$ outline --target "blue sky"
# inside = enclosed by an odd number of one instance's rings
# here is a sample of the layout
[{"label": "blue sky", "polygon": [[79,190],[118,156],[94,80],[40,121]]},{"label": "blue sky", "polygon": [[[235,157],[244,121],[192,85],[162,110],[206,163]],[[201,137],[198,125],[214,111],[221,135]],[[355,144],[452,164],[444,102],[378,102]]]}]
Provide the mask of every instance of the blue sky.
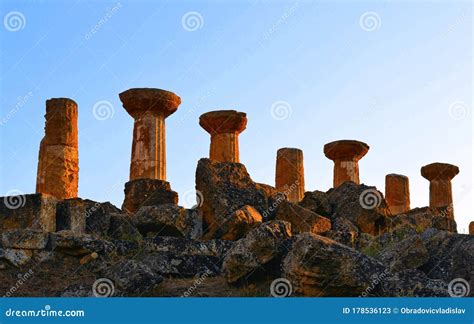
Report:
[{"label": "blue sky", "polygon": [[122,107],[118,97],[119,92],[136,87],[154,87],[173,91],[183,99],[179,110],[167,120],[167,178],[185,206],[191,206],[196,164],[199,158],[208,156],[209,136],[198,124],[199,115],[210,110],[233,109],[248,113],[248,128],[240,136],[241,160],[255,181],[274,184],[276,150],[281,147],[297,147],[304,150],[306,190],[328,190],[332,184],[332,162],[323,155],[323,144],[338,139],[357,139],[368,143],[372,149],[360,162],[361,181],[383,190],[385,174],[400,173],[410,177],[412,207],[428,205],[429,182],[420,176],[420,166],[436,161],[457,164],[462,172],[453,180],[454,206],[459,231],[466,231],[468,222],[474,220],[472,202],[472,125],[472,2],[378,1],[70,1],[1,1],[1,24],[0,195],[16,189],[26,193],[34,192],[39,143],[43,135],[45,100],[54,97],[70,97],[79,104],[79,196],[99,201],[109,200],[120,207],[123,200],[123,186],[129,175],[133,120]]}]

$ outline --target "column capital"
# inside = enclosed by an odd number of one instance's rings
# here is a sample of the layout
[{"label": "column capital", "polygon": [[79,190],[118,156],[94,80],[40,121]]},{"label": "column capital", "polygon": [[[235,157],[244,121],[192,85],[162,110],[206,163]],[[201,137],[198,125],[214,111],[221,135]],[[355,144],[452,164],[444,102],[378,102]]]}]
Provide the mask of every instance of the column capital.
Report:
[{"label": "column capital", "polygon": [[147,112],[150,112],[157,115],[161,115],[165,118],[174,113],[178,108],[181,103],[181,98],[172,92],[164,90],[151,88],[133,88],[118,94],[126,111],[134,118],[135,118]]},{"label": "column capital", "polygon": [[459,169],[457,166],[450,164],[437,162],[426,165],[421,168],[421,175],[425,178],[430,181],[437,180],[446,180],[450,181],[459,173]]},{"label": "column capital", "polygon": [[199,119],[199,123],[202,128],[206,130],[209,134],[213,135],[227,133],[232,133],[239,134],[246,129],[247,121],[246,113],[240,112],[233,110],[220,110],[218,111],[213,111],[202,114]]},{"label": "column capital", "polygon": [[339,141],[330,142],[324,146],[324,153],[327,158],[333,160],[352,161],[356,162],[360,160],[364,156],[368,153],[369,147],[366,143],[354,140],[337,140]]}]

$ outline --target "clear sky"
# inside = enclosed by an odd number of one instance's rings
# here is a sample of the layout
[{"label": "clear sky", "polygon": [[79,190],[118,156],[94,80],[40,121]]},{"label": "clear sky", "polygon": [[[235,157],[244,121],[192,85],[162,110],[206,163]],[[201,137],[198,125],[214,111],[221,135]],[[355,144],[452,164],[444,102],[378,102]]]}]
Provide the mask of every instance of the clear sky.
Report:
[{"label": "clear sky", "polygon": [[428,181],[420,176],[420,166],[436,161],[451,163],[460,167],[460,174],[453,180],[454,206],[459,231],[466,232],[468,222],[473,220],[472,119],[473,68],[472,1],[466,1],[189,1],[9,1],[1,0],[1,20],[0,195],[15,189],[25,193],[34,193],[39,144],[43,135],[45,100],[54,97],[70,97],[79,104],[79,154],[80,158],[79,197],[102,201],[108,200],[121,207],[123,199],[123,186],[129,175],[133,121],[121,105],[117,94],[130,88],[149,87],[170,90],[183,98],[179,110],[167,119],[167,178],[180,196],[181,204],[192,206],[196,163],[200,158],[209,156],[209,136],[198,124],[199,115],[210,110],[233,109],[248,113],[248,128],[240,136],[241,159],[255,181],[274,184],[276,150],[281,147],[297,147],[304,150],[306,190],[328,190],[332,184],[332,162],[323,155],[323,144],[340,139],[358,139],[370,144],[370,151],[360,162],[361,181],[383,191],[385,174],[400,173],[410,177],[412,207],[428,206]]}]

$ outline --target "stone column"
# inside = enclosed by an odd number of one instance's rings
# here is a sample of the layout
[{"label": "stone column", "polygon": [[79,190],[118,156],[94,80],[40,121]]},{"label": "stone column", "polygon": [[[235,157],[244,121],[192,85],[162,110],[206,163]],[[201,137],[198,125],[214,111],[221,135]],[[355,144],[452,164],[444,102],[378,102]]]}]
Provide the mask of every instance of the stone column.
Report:
[{"label": "stone column", "polygon": [[206,130],[211,136],[210,155],[210,159],[219,162],[240,162],[238,138],[239,134],[246,128],[247,122],[246,114],[232,110],[222,110],[220,111],[211,111],[200,116],[199,122],[200,126]]},{"label": "stone column", "polygon": [[279,192],[285,193],[290,202],[298,203],[303,199],[305,190],[304,187],[304,175],[303,154],[302,150],[295,148],[282,148],[277,151],[276,172],[275,180],[276,188]]},{"label": "stone column", "polygon": [[359,175],[359,170],[358,161],[369,151],[369,146],[365,143],[353,140],[341,140],[329,143],[324,146],[324,153],[326,157],[334,161],[334,170],[333,185],[335,188],[346,181],[351,181],[357,184],[360,184]]},{"label": "stone column", "polygon": [[181,102],[180,97],[171,92],[159,89],[145,88],[136,88],[121,92],[119,96],[124,108],[134,119],[134,125],[130,172],[130,181],[125,184],[125,199],[121,209],[128,213],[135,213],[140,207],[153,205],[178,203],[178,196],[176,192],[172,191],[170,185],[166,180],[166,152],[165,129],[165,119],[176,111]]},{"label": "stone column", "polygon": [[53,196],[59,199],[77,198],[78,188],[78,133],[77,122],[78,112],[77,105],[73,100],[66,98],[53,98],[46,101],[45,130],[45,135],[41,141],[40,145],[36,187],[36,192]]},{"label": "stone column", "polygon": [[448,217],[454,219],[452,191],[451,181],[459,172],[459,168],[454,165],[443,163],[432,163],[421,168],[421,175],[425,178],[430,181],[430,207],[440,208],[441,207],[447,207]]},{"label": "stone column", "polygon": [[469,228],[469,233],[470,235],[474,235],[474,221],[472,221],[471,223],[470,221]]},{"label": "stone column", "polygon": [[119,97],[122,102],[125,109],[135,120],[134,125],[131,162],[130,171],[130,180],[139,179],[151,179],[166,180],[166,155],[165,132],[165,119],[170,115],[176,111],[181,102],[181,98],[171,92],[159,89],[137,88],[120,93]]},{"label": "stone column", "polygon": [[408,177],[403,175],[393,174],[387,174],[385,180],[385,198],[392,214],[395,215],[403,213],[410,210],[410,202],[409,181]]}]

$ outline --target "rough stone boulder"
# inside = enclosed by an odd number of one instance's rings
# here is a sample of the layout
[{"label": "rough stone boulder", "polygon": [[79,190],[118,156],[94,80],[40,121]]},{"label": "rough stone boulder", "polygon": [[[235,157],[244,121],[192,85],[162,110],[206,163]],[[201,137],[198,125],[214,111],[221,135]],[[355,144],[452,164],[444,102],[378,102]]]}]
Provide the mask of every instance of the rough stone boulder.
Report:
[{"label": "rough stone boulder", "polygon": [[141,261],[149,267],[154,273],[158,273],[164,276],[176,277],[178,278],[199,276],[205,274],[214,276],[221,273],[222,259],[212,256],[195,254],[197,255],[187,255],[172,253],[165,253],[157,252],[144,255]]},{"label": "rough stone boulder", "polygon": [[278,207],[276,214],[276,220],[287,221],[291,223],[293,233],[297,234],[299,233],[308,232],[316,234],[321,233],[325,233],[331,229],[331,221],[327,218],[323,217],[308,209],[302,207],[296,204],[287,201],[283,201]]},{"label": "rough stone boulder", "polygon": [[367,296],[390,297],[449,297],[447,285],[444,281],[431,279],[422,272],[414,269],[407,269],[387,276],[379,279],[373,290],[367,290]]},{"label": "rough stone boulder", "polygon": [[290,281],[294,291],[298,294],[306,296],[360,296],[371,284],[375,277],[385,271],[385,267],[377,261],[368,257],[363,254],[336,242],[328,238],[309,233],[305,233],[295,236],[290,252],[288,253],[283,262],[284,277]]},{"label": "rough stone boulder", "polygon": [[16,267],[20,267],[28,263],[31,259],[33,255],[33,254],[32,250],[24,249],[22,249],[0,248],[0,260],[4,259],[5,260],[7,261],[12,265]]},{"label": "rough stone boulder", "polygon": [[474,237],[470,235],[455,234],[445,231],[439,231],[435,229],[427,229],[421,236],[428,251],[429,257],[428,261],[422,266],[419,269],[426,273],[427,276],[433,279],[439,279],[449,283],[452,279],[461,278],[469,282],[471,289],[471,295],[474,296],[474,269]]},{"label": "rough stone boulder", "polygon": [[5,248],[28,249],[38,249],[38,250],[46,248],[48,241],[49,237],[48,233],[40,230],[24,229],[16,229],[12,230],[6,230],[1,232],[1,245]]},{"label": "rough stone boulder", "polygon": [[122,206],[122,210],[127,213],[132,214],[139,210],[142,206],[154,206],[164,204],[178,204],[178,194],[171,190],[170,184],[166,181],[154,179],[136,179],[130,181],[125,184],[125,198]]},{"label": "rough stone boulder", "polygon": [[380,254],[376,257],[393,272],[396,272],[409,269],[416,269],[426,263],[429,258],[429,254],[420,235],[413,235],[398,243],[389,246],[380,252]]},{"label": "rough stone boulder", "polygon": [[196,174],[196,189],[202,193],[203,199],[200,209],[202,210],[205,229],[204,235],[204,239],[220,238],[228,232],[227,224],[233,213],[246,205],[252,206],[262,215],[267,214],[268,204],[268,199],[263,189],[253,182],[243,164],[228,162],[217,162],[206,159],[201,159],[198,163]]},{"label": "rough stone boulder", "polygon": [[163,279],[160,275],[156,273],[145,264],[134,260],[124,260],[105,268],[106,269],[100,272],[101,277],[111,280],[116,291],[114,295],[117,296],[127,296],[131,294],[142,294],[154,289],[157,285],[163,281]]},{"label": "rough stone boulder", "polygon": [[56,231],[69,230],[78,234],[85,233],[98,235],[102,236],[107,234],[110,224],[110,213],[120,213],[121,211],[115,206],[108,202],[101,203],[87,199],[75,198],[64,200],[58,203],[56,214]]},{"label": "rough stone boulder", "polygon": [[268,201],[268,207],[262,215],[263,221],[267,221],[275,219],[276,213],[277,208],[280,203],[288,200],[284,193],[279,192],[276,188],[267,184],[260,183],[256,183],[257,190],[263,190],[264,193]]},{"label": "rough stone boulder", "polygon": [[328,196],[325,192],[317,191],[318,190],[311,192],[305,192],[303,200],[299,204],[303,207],[308,209],[320,215],[325,217],[329,217],[332,213],[332,207],[328,198]]},{"label": "rough stone boulder", "polygon": [[197,238],[200,234],[202,225],[200,216],[198,210],[189,210],[173,204],[164,204],[156,206],[145,206],[140,208],[136,214],[131,217],[132,222],[143,235],[177,236],[182,237]]},{"label": "rough stone boulder", "polygon": [[115,240],[134,241],[142,240],[142,236],[138,230],[133,224],[132,219],[126,214],[116,213],[112,213],[114,214],[109,214],[109,227],[108,231],[107,236]]},{"label": "rough stone boulder", "polygon": [[71,255],[76,256],[80,256],[88,254],[95,252],[99,254],[106,254],[110,253],[114,251],[115,247],[111,242],[97,238],[87,234],[77,234],[71,231],[64,230],[51,234],[51,247],[57,251],[62,253]]},{"label": "rough stone boulder", "polygon": [[364,233],[359,233],[359,229],[352,222],[345,218],[341,217],[334,219],[331,223],[331,230],[325,233],[324,236],[332,239],[339,243],[355,248],[361,237]]},{"label": "rough stone boulder", "polygon": [[214,256],[220,258],[222,258],[235,243],[231,241],[220,240],[198,241],[191,239],[176,237],[169,237],[155,236],[157,237],[145,239],[145,252],[171,252],[180,255],[201,255]]},{"label": "rough stone boulder", "polygon": [[388,206],[382,194],[375,187],[371,187],[364,185],[360,185],[347,181],[336,188],[332,188],[327,192],[327,196],[333,209],[331,219],[342,217],[346,218],[358,227],[360,231],[374,235],[378,235],[386,229],[388,218],[390,214]]},{"label": "rough stone boulder", "polygon": [[21,195],[0,197],[0,229],[22,229],[29,228],[52,232],[56,231],[56,209],[57,199],[41,194],[29,194],[27,195]]},{"label": "rough stone boulder", "polygon": [[415,228],[419,233],[429,228],[434,228],[445,231],[456,232],[456,223],[454,219],[448,217],[449,207],[440,208],[430,207],[425,207],[421,208],[416,208],[394,217],[390,218],[390,222],[388,222],[389,229],[392,230],[399,228]]},{"label": "rough stone boulder", "polygon": [[246,236],[235,243],[225,257],[223,265],[223,270],[226,280],[230,283],[235,283],[245,277],[250,275],[257,270],[262,269],[273,260],[280,258],[285,251],[286,244],[292,235],[290,223],[282,221],[269,221],[250,231]]},{"label": "rough stone boulder", "polygon": [[230,215],[229,219],[222,227],[224,233],[220,239],[233,241],[241,238],[249,231],[262,223],[262,217],[256,209],[249,205],[245,205]]}]

